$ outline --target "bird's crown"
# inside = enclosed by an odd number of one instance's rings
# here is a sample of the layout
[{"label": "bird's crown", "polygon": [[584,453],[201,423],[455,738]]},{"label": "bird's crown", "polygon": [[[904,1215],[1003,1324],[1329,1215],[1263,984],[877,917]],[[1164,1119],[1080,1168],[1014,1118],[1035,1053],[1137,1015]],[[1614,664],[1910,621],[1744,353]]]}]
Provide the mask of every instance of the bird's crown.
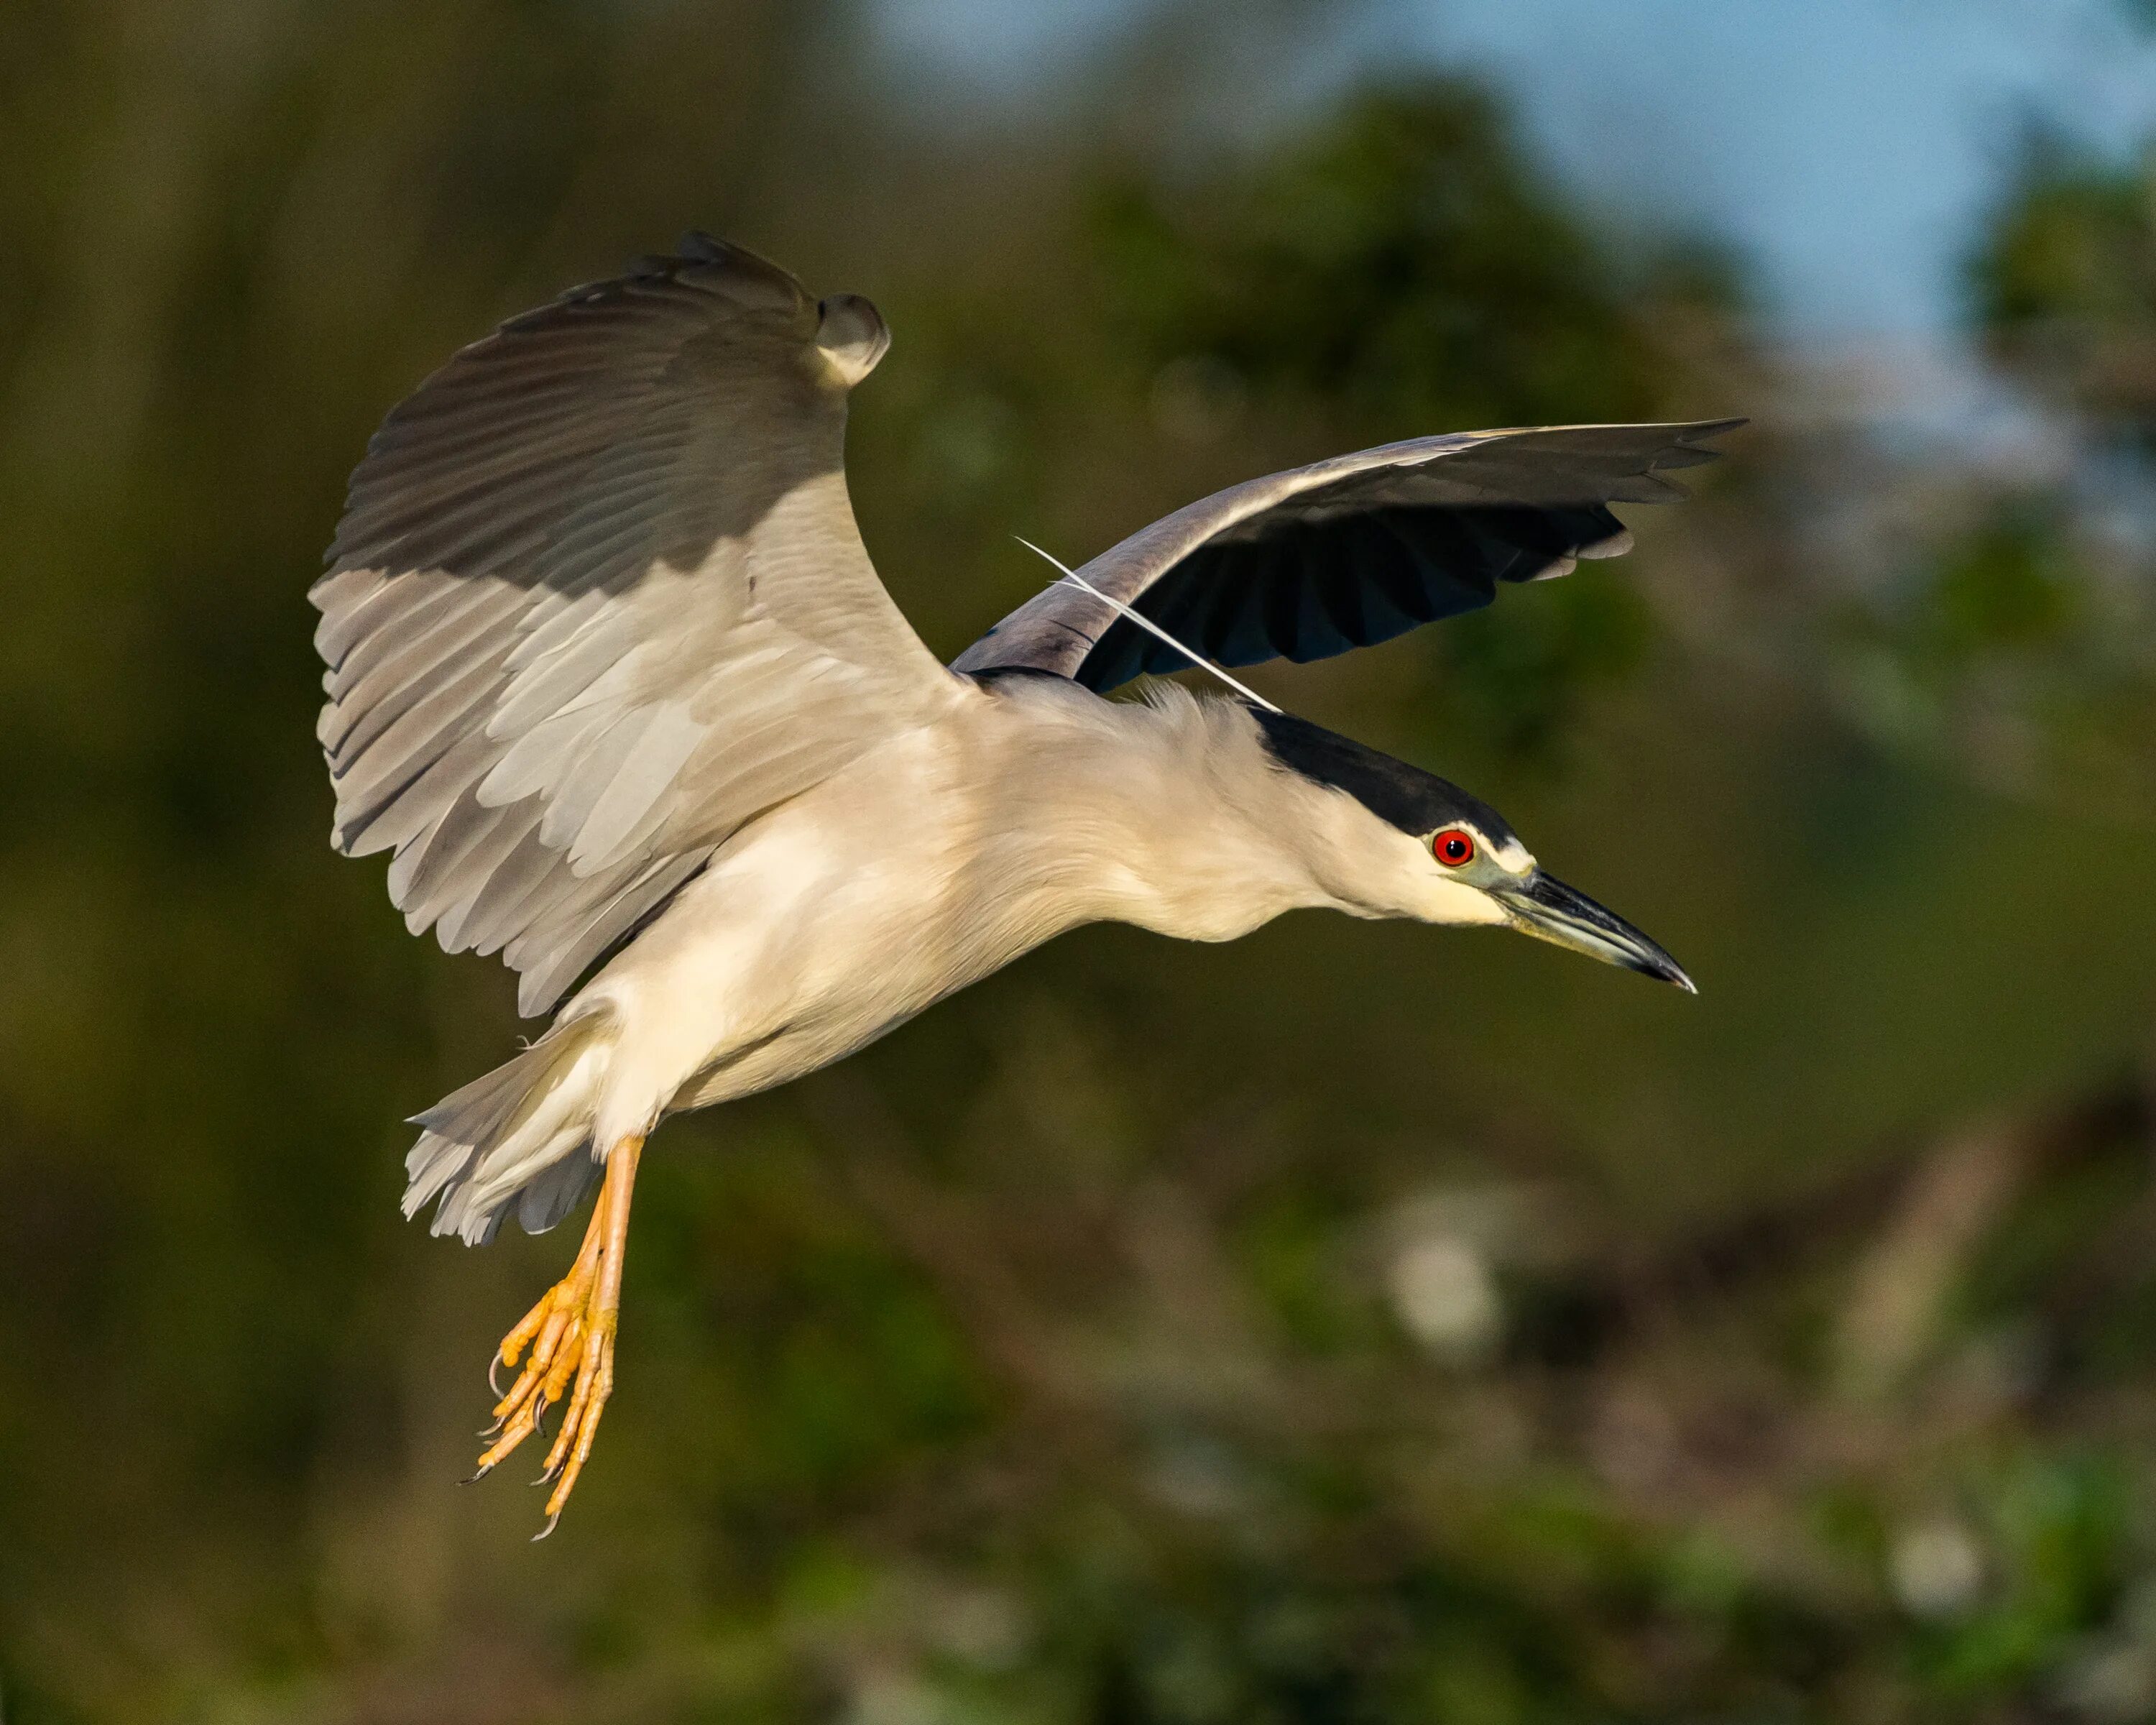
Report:
[{"label": "bird's crown", "polygon": [[1422,836],[1459,822],[1471,824],[1498,848],[1519,842],[1508,823],[1489,805],[1447,780],[1293,715],[1252,708],[1265,749],[1280,765],[1309,779],[1348,793],[1380,819],[1411,835]]}]

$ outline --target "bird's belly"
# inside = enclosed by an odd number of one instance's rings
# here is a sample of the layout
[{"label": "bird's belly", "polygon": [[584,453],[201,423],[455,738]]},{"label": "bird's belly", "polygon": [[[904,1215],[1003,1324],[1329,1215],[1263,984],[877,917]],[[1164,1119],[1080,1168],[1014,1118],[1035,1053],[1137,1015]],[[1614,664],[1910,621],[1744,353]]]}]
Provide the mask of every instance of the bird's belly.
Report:
[{"label": "bird's belly", "polygon": [[808,938],[781,941],[760,973],[773,985],[758,991],[773,1007],[770,1022],[752,1036],[730,1035],[685,1080],[669,1106],[675,1110],[703,1106],[772,1089],[829,1065],[866,1045],[1018,956],[992,940],[970,938],[952,929],[934,905],[886,905],[873,916],[825,918]]},{"label": "bird's belly", "polygon": [[788,855],[779,833],[696,885],[588,989],[622,1020],[615,1075],[624,1113],[675,1111],[747,1096],[802,1077],[860,1049],[1058,931],[998,905],[998,894],[954,889],[951,870],[921,865],[903,844],[814,872],[801,865],[811,846]]},{"label": "bird's belly", "polygon": [[1025,732],[1023,711],[983,701],[976,732],[929,727],[904,734],[743,830],[585,993],[620,1021],[608,1115],[631,1130],[666,1111],[708,1105],[775,1087],[837,1060],[1079,922],[1112,918],[1192,937],[1217,939],[1251,925],[1241,900],[1231,927],[1201,914],[1212,902],[1185,860],[1159,855],[1151,811],[1159,799],[1119,752],[1111,765],[1089,768],[1082,747],[1101,741],[1082,726]]}]

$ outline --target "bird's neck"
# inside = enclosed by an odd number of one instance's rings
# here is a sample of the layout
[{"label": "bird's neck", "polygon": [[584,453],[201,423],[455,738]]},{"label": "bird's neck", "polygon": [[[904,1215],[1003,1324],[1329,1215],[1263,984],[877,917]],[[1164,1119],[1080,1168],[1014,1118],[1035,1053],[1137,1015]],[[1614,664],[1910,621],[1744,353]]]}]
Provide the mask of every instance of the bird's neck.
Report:
[{"label": "bird's neck", "polygon": [[1291,908],[1341,904],[1311,865],[1308,812],[1296,805],[1303,788],[1267,761],[1249,716],[1226,702],[1199,702],[1171,685],[1153,701],[1106,704],[1068,688],[1014,691],[1028,710],[1014,732],[1002,806],[1019,817],[987,839],[1007,886],[1044,918],[1069,927],[1091,921],[1124,921],[1182,939],[1234,939]]}]

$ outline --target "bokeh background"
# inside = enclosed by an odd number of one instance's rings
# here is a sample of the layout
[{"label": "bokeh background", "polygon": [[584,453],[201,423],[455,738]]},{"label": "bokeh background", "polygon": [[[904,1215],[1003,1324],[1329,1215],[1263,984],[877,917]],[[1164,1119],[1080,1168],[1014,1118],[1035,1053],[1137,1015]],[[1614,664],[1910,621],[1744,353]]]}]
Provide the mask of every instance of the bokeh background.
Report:
[{"label": "bokeh background", "polygon": [[[860,1725],[1214,1725],[1214,1722],[2090,1721],[2156,1717],[2156,14],[2119,0],[1815,0],[1812,5],[1237,0],[7,0],[0,50],[0,1717],[9,1722],[837,1720]],[[1702,982],[1698,1001],[1522,941],[1299,916],[1224,949],[1082,930],[795,1089],[669,1126],[641,1180],[617,1396],[593,1468],[554,1539],[515,1480],[465,1491],[490,1345],[562,1267],[564,1235],[469,1252],[399,1221],[401,1120],[514,1046],[510,978],[405,937],[372,862],[331,855],[305,590],[372,424],[454,345],[696,224],[880,303],[897,343],[855,407],[854,490],[881,569],[934,648],[951,654],[1041,579],[1017,531],[1077,560],[1187,498],[1252,473],[1415,432],[1526,422],[1752,414],[1684,510],[1633,510],[1640,551],[1348,662],[1260,674],[1276,699],[1460,780],[1502,806],[1549,863],[1664,939]]]}]

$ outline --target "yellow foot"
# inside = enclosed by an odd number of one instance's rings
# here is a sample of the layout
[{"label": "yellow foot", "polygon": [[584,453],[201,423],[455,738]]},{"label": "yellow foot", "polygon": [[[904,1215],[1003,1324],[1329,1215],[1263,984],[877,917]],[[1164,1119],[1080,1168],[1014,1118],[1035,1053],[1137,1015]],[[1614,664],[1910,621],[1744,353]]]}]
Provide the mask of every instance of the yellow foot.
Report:
[{"label": "yellow foot", "polygon": [[546,1412],[568,1394],[567,1416],[547,1454],[538,1483],[556,1482],[546,1507],[547,1523],[535,1539],[551,1534],[590,1453],[600,1418],[613,1386],[613,1357],[630,1194],[643,1140],[632,1137],[618,1143],[608,1157],[602,1191],[572,1268],[505,1337],[489,1373],[492,1383],[496,1365],[514,1368],[530,1348],[522,1371],[494,1407],[495,1421],[482,1435],[495,1440],[480,1458],[472,1481],[487,1474],[542,1425]]}]

